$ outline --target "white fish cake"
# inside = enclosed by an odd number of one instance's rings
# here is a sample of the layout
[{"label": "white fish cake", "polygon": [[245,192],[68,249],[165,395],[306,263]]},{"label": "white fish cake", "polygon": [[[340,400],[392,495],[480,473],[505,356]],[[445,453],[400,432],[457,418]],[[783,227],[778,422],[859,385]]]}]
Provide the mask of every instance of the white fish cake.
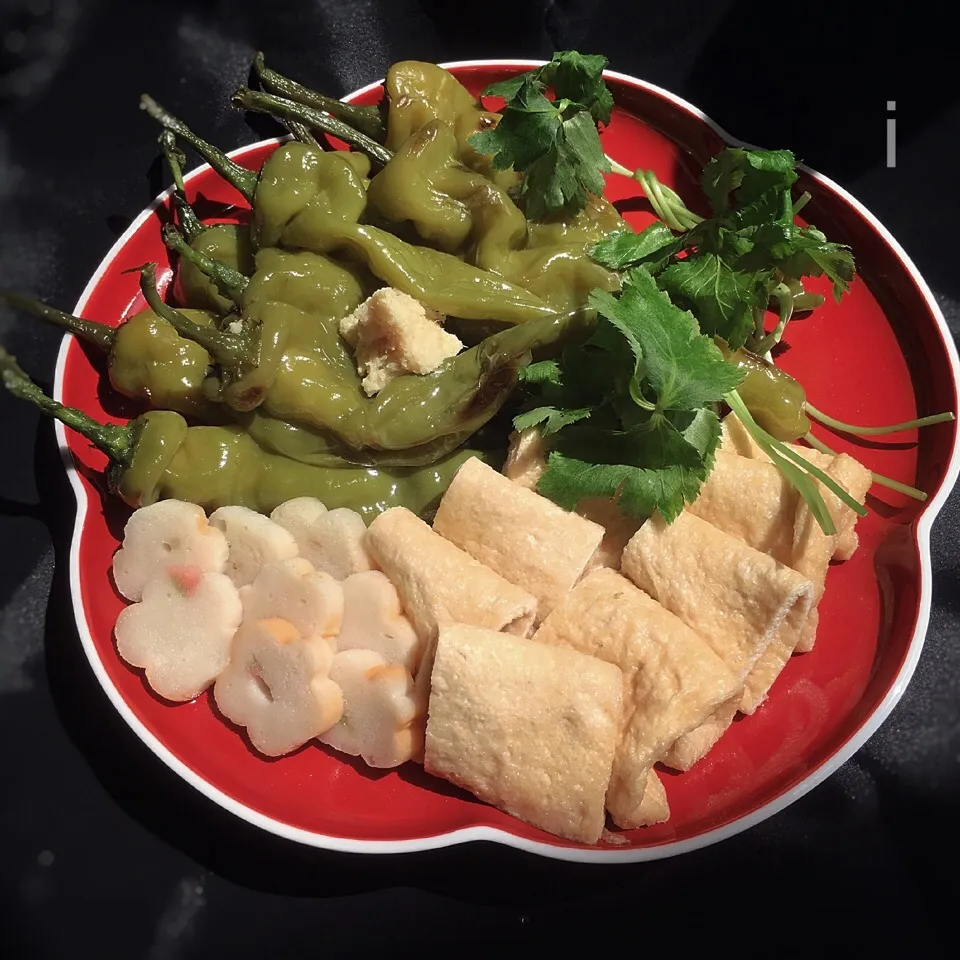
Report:
[{"label": "white fish cake", "polygon": [[341,584],[328,574],[317,570],[303,557],[294,557],[265,565],[253,583],[241,588],[240,594],[244,610],[244,621],[278,618],[290,620],[303,638],[312,639],[320,636],[333,644],[341,628],[344,614],[344,596]]},{"label": "white fish cake", "polygon": [[548,646],[532,640],[463,625],[441,626],[431,680],[424,758],[426,770],[460,785],[481,799],[552,834],[589,844],[598,843],[605,824],[604,802],[620,730],[623,678],[618,667],[569,649]]},{"label": "white fish cake", "polygon": [[321,742],[348,755],[359,756],[372,768],[392,768],[422,756],[424,734],[425,702],[415,688],[412,675],[401,664],[388,664],[380,654],[372,650],[352,649],[336,653],[329,675],[342,691],[344,703],[343,715],[337,723],[318,737]]},{"label": "white fish cake", "polygon": [[419,665],[424,643],[403,612],[399,594],[382,571],[372,570],[354,574],[343,581],[344,615],[337,642],[338,650],[365,649],[376,651],[389,664],[399,664],[413,674]]},{"label": "white fish cake", "polygon": [[223,532],[227,540],[229,551],[225,571],[238,588],[254,581],[264,566],[272,562],[298,556],[298,546],[295,537],[286,529],[262,514],[242,506],[228,506],[217,509],[210,517],[210,524]]},{"label": "white fish cake", "polygon": [[302,553],[318,570],[322,570],[339,580],[344,580],[351,575],[373,569],[375,565],[365,545],[367,527],[360,514],[348,508],[337,508],[321,514],[306,531]]},{"label": "white fish cake", "polygon": [[130,601],[139,601],[146,583],[172,567],[198,566],[203,572],[224,572],[229,552],[227,540],[221,531],[210,525],[202,508],[194,504],[176,500],[163,500],[135,511],[126,523],[122,545],[112,560],[114,581],[120,594]]},{"label": "white fish cake", "polygon": [[253,747],[266,756],[276,757],[292,752],[332,727],[342,715],[343,699],[339,686],[328,677],[333,655],[329,645],[320,638],[305,640],[293,624],[280,618],[246,621],[237,632],[232,645],[230,663],[214,684],[214,695],[218,708],[228,719],[245,728]]},{"label": "white fish cake", "polygon": [[205,572],[199,566],[180,566],[149,581],[142,590],[142,600],[122,610],[114,627],[118,652],[125,661],[145,671],[147,682],[154,691],[166,699],[179,702],[191,700],[208,688],[228,664],[232,639],[241,621],[242,607],[237,589],[225,574]]}]

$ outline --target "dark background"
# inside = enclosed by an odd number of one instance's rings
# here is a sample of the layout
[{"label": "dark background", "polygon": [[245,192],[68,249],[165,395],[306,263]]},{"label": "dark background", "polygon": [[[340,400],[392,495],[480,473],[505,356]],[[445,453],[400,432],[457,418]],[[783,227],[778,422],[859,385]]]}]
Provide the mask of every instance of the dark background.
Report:
[{"label": "dark background", "polygon": [[[721,955],[763,951],[935,956],[954,919],[960,783],[960,624],[956,496],[938,519],[932,539],[935,602],[926,646],[915,679],[888,722],[851,762],[800,802],[743,836],[673,861],[602,868],[551,863],[486,845],[395,859],[327,856],[262,835],[205,801],[154,760],[112,711],[79,651],[62,574],[74,503],[58,464],[52,428],[5,395],[0,400],[3,457],[0,484],[0,954],[12,957],[176,958],[319,955],[365,956],[378,946],[464,955],[581,949],[671,956],[691,945]],[[660,84],[697,104],[731,133],[753,143],[786,147],[852,191],[893,231],[928,279],[955,331],[960,327],[960,273],[956,266],[956,179],[960,155],[960,114],[950,26],[934,5],[740,2],[556,0],[492,0],[470,5],[442,0],[206,2],[95,0],[6,0],[0,3],[0,285],[29,290],[67,309],[118,234],[160,189],[155,130],[136,108],[138,95],[146,89],[214,141],[230,147],[261,138],[227,102],[259,47],[281,71],[337,96],[380,77],[391,60],[549,56],[555,48],[606,53],[614,68]],[[0,338],[44,382],[51,380],[59,335],[3,310]],[[885,167],[886,101],[897,101],[898,166]]]}]

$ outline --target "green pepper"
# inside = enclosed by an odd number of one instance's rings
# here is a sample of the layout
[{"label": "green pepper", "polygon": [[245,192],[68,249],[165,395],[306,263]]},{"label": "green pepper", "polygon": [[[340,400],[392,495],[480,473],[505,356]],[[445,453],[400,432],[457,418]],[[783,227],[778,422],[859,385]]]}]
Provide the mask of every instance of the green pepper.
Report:
[{"label": "green pepper", "polygon": [[253,229],[258,247],[277,246],[288,230],[293,229],[299,224],[307,232],[325,227],[329,220],[356,222],[365,211],[367,199],[362,180],[353,164],[340,151],[322,152],[300,143],[288,142],[277,148],[264,163],[252,203],[254,214]]},{"label": "green pepper", "polygon": [[369,225],[342,223],[323,231],[308,232],[298,229],[285,231],[283,246],[335,253],[354,258],[365,264],[371,273],[388,285],[399,289],[439,312],[467,320],[495,320],[514,325],[555,313],[541,298],[499,276],[466,263],[452,255],[426,247],[414,246],[379,228]]},{"label": "green pepper", "polygon": [[145,94],[141,99],[141,106],[169,132],[187,141],[223,178],[237,189],[255,211],[250,233],[255,247],[277,245],[283,229],[291,221],[302,217],[310,223],[324,223],[328,218],[358,220],[366,205],[365,190],[356,166],[339,151],[325,152],[296,141],[281,144],[268,158],[259,174],[244,168],[198,136],[188,127]]},{"label": "green pepper", "polygon": [[747,408],[760,426],[779,441],[792,442],[804,437],[810,432],[811,424],[805,413],[806,396],[803,386],[788,374],[763,358],[742,348],[732,351],[720,337],[713,338],[726,359],[745,373],[744,378],[738,386],[737,391]]},{"label": "green pepper", "polygon": [[395,151],[430,121],[439,120],[451,127],[456,137],[458,159],[468,167],[479,172],[506,190],[515,185],[519,178],[513,170],[495,170],[492,165],[492,157],[478,152],[468,141],[478,131],[497,125],[500,115],[483,109],[482,105],[451,73],[432,63],[415,61],[402,61],[394,64],[388,69],[384,84],[388,105],[386,146]]},{"label": "green pepper", "polygon": [[482,269],[498,274],[540,297],[555,311],[573,310],[583,306],[590,291],[598,287],[611,292],[617,288],[616,276],[589,258],[589,245],[610,231],[625,226],[612,206],[598,198],[568,222],[558,218],[545,225],[529,225],[507,193],[478,173],[465,168],[457,157],[457,144],[451,128],[439,120],[429,120],[411,137],[372,180],[368,191],[369,209],[391,223],[411,222],[422,239],[449,252],[465,247],[467,260]]},{"label": "green pepper", "polygon": [[[259,310],[259,325],[253,329],[211,331],[191,323],[161,301],[156,289],[153,263],[143,267],[140,286],[150,306],[184,336],[195,338],[221,365],[225,385],[222,399],[235,410],[250,411],[262,404],[265,412],[277,419],[301,427],[335,433],[338,439],[354,449],[404,450],[443,440],[444,448],[451,451],[497,412],[517,382],[520,368],[528,362],[531,351],[560,341],[583,323],[583,315],[548,315],[494,334],[425,376],[405,375],[392,380],[373,401],[363,396],[355,370],[350,377],[339,364],[352,363],[339,340],[325,345],[315,340],[303,347],[306,314],[289,305],[267,302]],[[330,447],[325,436],[322,454]]]},{"label": "green pepper", "polygon": [[9,392],[36,405],[44,413],[62,421],[104,452],[111,461],[108,477],[111,488],[130,506],[139,507],[164,499],[179,499],[198,504],[208,511],[230,505],[242,505],[266,514],[289,499],[305,496],[319,497],[329,508],[348,507],[360,513],[367,522],[390,507],[403,506],[421,515],[434,507],[463,461],[478,453],[464,449],[438,463],[418,469],[323,468],[300,463],[263,451],[238,425],[190,427],[180,415],[171,411],[150,411],[125,426],[99,423],[80,411],[48,398],[23,372],[12,357],[0,348],[0,375]]},{"label": "green pepper", "polygon": [[[253,271],[253,249],[249,227],[236,224],[203,225],[186,198],[182,170],[186,158],[177,148],[174,135],[165,129],[159,140],[174,179],[173,200],[178,213],[181,228],[191,248],[226,265],[246,276]],[[212,310],[217,313],[226,313],[233,309],[233,302],[221,293],[217,286],[189,260],[180,259],[175,270],[173,288],[174,299],[183,307]]]},{"label": "green pepper", "polygon": [[[153,406],[170,409],[209,423],[219,423],[228,418],[226,412],[208,399],[205,387],[212,361],[208,351],[194,341],[180,336],[174,328],[149,308],[142,310],[115,328],[83,318],[74,316],[21,294],[0,292],[0,299],[31,315],[58,325],[105,353],[111,385],[124,396],[147,401]],[[183,315],[195,325],[211,327],[215,318],[211,312],[184,309]]]},{"label": "green pepper", "polygon": [[[413,246],[385,231],[357,223],[367,201],[363,186],[350,164],[335,153],[319,153],[299,143],[282,144],[264,164],[262,184],[265,190],[258,189],[261,177],[240,167],[149,98],[144,96],[142,105],[167,128],[192,144],[219,174],[235,186],[254,207],[260,246],[279,245],[289,249],[347,255],[364,263],[375,276],[443,313],[467,319],[492,319],[514,324],[553,312],[539,297],[439,250]],[[280,234],[275,245],[266,241],[276,233]]]}]

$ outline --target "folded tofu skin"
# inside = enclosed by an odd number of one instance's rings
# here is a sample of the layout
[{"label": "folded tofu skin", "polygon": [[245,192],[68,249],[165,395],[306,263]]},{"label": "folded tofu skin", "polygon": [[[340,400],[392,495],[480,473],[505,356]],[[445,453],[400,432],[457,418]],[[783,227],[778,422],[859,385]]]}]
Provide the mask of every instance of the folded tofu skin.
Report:
[{"label": "folded tofu skin", "polygon": [[620,731],[623,678],[618,667],[575,651],[472,626],[450,624],[440,627],[432,676],[426,731],[424,763],[426,771],[445,778],[512,815],[557,836],[590,844],[598,843],[605,824],[605,799]]},{"label": "folded tofu skin", "polygon": [[471,458],[461,466],[440,502],[434,522],[434,530],[511,583],[523,588],[537,598],[537,621],[541,620],[566,596],[583,574],[604,537],[604,527],[574,513],[568,512],[544,497],[512,481],[477,458]]},{"label": "folded tofu skin", "polygon": [[606,804],[616,825],[627,828],[643,825],[646,819],[644,798],[649,770],[656,761],[661,760],[675,741],[708,719],[719,706],[742,690],[742,682],[700,636],[648,595],[615,571],[600,568],[586,577],[549,616],[534,636],[537,641],[576,650],[619,666],[624,678],[623,728],[616,751],[612,778]]}]

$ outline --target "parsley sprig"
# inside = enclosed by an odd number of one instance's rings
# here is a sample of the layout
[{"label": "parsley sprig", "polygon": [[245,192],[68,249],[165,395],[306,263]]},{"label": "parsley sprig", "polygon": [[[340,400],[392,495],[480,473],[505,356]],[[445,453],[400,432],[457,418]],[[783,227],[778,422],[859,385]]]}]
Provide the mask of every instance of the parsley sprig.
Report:
[{"label": "parsley sprig", "polygon": [[646,271],[637,271],[618,297],[595,289],[588,302],[598,315],[597,328],[584,344],[566,347],[559,361],[543,361],[528,366],[523,377],[537,401],[513,421],[517,430],[537,426],[550,447],[546,471],[537,488],[541,494],[570,509],[589,497],[617,498],[623,514],[645,518],[657,510],[670,522],[694,499],[709,472],[720,437],[720,422],[714,405],[739,384],[743,374],[726,360],[710,338],[702,335],[692,314],[673,305]]},{"label": "parsley sprig", "polygon": [[[815,226],[795,224],[796,214],[810,196],[805,194],[794,203],[791,190],[797,179],[795,155],[785,150],[752,150],[730,147],[720,152],[705,168],[699,182],[714,214],[705,220],[689,212],[676,194],[659,184],[651,171],[640,171],[635,175],[663,220],[638,234],[626,231],[609,236],[594,248],[592,257],[600,263],[618,271],[642,265],[657,277],[658,285],[677,303],[693,311],[704,333],[720,336],[734,349],[744,346],[762,356],[778,343],[794,313],[821,305],[823,297],[803,291],[802,278],[827,275],[838,303],[853,279],[856,264],[848,246],[829,241]],[[776,328],[768,334],[764,327],[765,310],[774,301],[780,311]]]},{"label": "parsley sprig", "polygon": [[[566,51],[556,53],[550,62],[529,72],[492,85],[483,91],[483,97],[502,97],[506,101],[498,126],[472,135],[470,142],[477,151],[493,155],[493,166],[497,169],[512,168],[523,174],[518,193],[528,218],[538,220],[562,211],[574,213],[583,208],[589,194],[601,195],[604,188],[603,174],[612,168],[600,145],[597,124],[609,124],[614,98],[601,77],[607,62],[605,57]],[[552,88],[554,95],[552,101],[546,94]]]}]

